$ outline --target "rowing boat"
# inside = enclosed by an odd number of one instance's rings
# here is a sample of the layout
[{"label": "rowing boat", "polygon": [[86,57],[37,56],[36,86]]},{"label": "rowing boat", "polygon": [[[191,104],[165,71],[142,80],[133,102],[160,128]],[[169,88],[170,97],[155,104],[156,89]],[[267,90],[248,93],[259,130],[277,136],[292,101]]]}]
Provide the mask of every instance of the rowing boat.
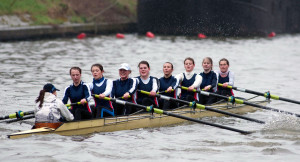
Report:
[{"label": "rowing boat", "polygon": [[[99,132],[110,132],[124,130],[128,130],[142,128],[149,128],[166,126],[178,124],[186,122],[186,120],[173,117],[161,114],[158,114],[146,112],[145,113],[135,114],[127,116],[108,117],[100,119],[94,119],[68,122],[64,123],[56,129],[44,127],[15,133],[8,135],[8,138],[15,139],[28,137],[33,135],[37,135],[48,134],[53,133],[66,136],[79,135],[84,135]],[[169,111],[173,113],[182,115],[193,118],[198,118],[220,116],[225,116],[221,114],[210,111],[197,109],[186,107],[181,107],[176,109]],[[213,104],[214,108],[225,111],[238,114],[245,114],[245,113],[257,111],[257,108],[248,105],[240,104],[226,103]],[[270,100],[262,100],[260,101],[251,101],[254,103],[262,105],[266,105]]]}]

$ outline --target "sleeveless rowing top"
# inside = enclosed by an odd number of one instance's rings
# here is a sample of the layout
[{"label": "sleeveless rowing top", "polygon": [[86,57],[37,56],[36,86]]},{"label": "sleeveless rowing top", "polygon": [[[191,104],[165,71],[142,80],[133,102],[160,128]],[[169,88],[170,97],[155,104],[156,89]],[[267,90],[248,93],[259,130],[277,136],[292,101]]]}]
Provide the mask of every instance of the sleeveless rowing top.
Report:
[{"label": "sleeveless rowing top", "polygon": [[[184,78],[181,83],[181,86],[188,87],[190,87],[195,82],[196,76],[198,74],[194,74],[191,79],[188,80],[185,75],[185,73],[183,73]],[[197,93],[188,91],[186,90],[181,89],[181,96],[179,97],[184,98],[188,95],[193,96],[195,100],[198,100],[198,97]]]},{"label": "sleeveless rowing top", "polygon": [[[153,89],[153,81],[157,81],[155,80],[157,79],[151,76],[149,77],[150,79],[148,83],[146,84],[144,84],[140,76],[137,77],[138,81],[137,89],[139,90],[143,90],[149,92]],[[153,99],[154,102],[157,106],[158,104],[158,102],[156,97],[149,97],[149,95],[143,94],[139,92],[136,92],[136,103],[141,104],[144,98],[149,98]]]},{"label": "sleeveless rowing top", "polygon": [[[105,92],[107,85],[107,78],[106,80],[103,76],[102,78],[97,80],[93,80],[93,86],[92,90],[91,90],[93,94],[101,94]],[[114,109],[113,108],[111,101],[109,101],[97,98],[94,97],[95,103],[95,107],[100,106],[107,107],[105,108],[110,108]],[[107,96],[110,97],[110,96],[111,95]]]},{"label": "sleeveless rowing top", "polygon": [[[220,86],[218,86],[217,89],[218,94],[225,95],[233,96],[234,94],[232,90],[233,89],[224,88]],[[229,82],[229,75],[230,71],[229,71],[227,76],[225,77],[221,77],[220,73],[218,77],[219,78],[218,83],[224,84],[223,83]]]},{"label": "sleeveless rowing top", "polygon": [[[169,78],[162,77],[159,79],[160,85],[159,90],[161,93],[163,95],[175,98],[177,98],[176,95],[176,89],[177,85],[176,87],[177,80],[174,76],[170,76]],[[162,91],[168,90],[167,89],[171,86],[174,91],[170,93],[163,92]]]}]

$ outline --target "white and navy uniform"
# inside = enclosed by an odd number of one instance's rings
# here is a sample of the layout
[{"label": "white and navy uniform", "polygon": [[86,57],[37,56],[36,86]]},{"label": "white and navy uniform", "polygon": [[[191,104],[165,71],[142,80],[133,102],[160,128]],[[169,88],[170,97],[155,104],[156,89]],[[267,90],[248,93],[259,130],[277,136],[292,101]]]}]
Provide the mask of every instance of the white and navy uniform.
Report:
[{"label": "white and navy uniform", "polygon": [[[207,91],[210,92],[216,92],[217,86],[217,74],[215,72],[211,70],[209,73],[203,73],[205,72],[200,73],[200,76],[202,76],[202,84],[201,82],[200,88],[201,90],[207,86],[209,86],[210,84],[211,88]],[[211,96],[207,96],[205,95],[199,94],[199,103],[204,105],[207,104],[212,104],[213,102],[213,101]]]},{"label": "white and navy uniform", "polygon": [[80,100],[86,98],[87,103],[83,105],[76,105],[72,106],[70,110],[74,116],[75,120],[88,119],[92,118],[92,111],[90,107],[89,102],[91,99],[91,95],[90,90],[88,85],[82,81],[81,81],[79,85],[78,86],[74,86],[74,84],[71,85],[65,88],[64,96],[62,101],[63,101],[64,105],[68,103],[68,99],[70,99],[71,103],[76,103],[82,101]]},{"label": "white and navy uniform", "polygon": [[[178,81],[175,77],[171,75],[171,76],[167,78],[163,77],[162,76],[159,80],[159,92],[161,92],[160,94],[175,98],[177,98],[176,93],[176,89],[178,85]],[[174,91],[171,93],[162,92],[165,91],[171,86]]]},{"label": "white and navy uniform", "polygon": [[[152,91],[157,92],[158,88],[158,79],[155,77],[150,76],[145,80],[143,80],[139,75],[137,78],[136,76],[137,86],[137,90],[143,90],[148,92]],[[139,93],[141,92],[136,92],[134,96],[135,101],[137,104],[141,104],[147,106],[148,106],[152,105],[157,107],[159,106],[158,102],[157,97],[153,97],[145,94]]]},{"label": "white and navy uniform", "polygon": [[[113,81],[113,86],[111,96],[112,98],[116,98],[129,102],[135,103],[134,97],[133,97],[136,90],[137,85],[136,83],[136,79],[129,78],[125,80],[118,79]],[[127,115],[132,113],[136,110],[132,106],[116,104],[113,104],[115,109],[115,115]],[[123,99],[122,98],[125,93],[126,93],[128,92],[130,96],[127,100]]]},{"label": "white and navy uniform", "polygon": [[45,92],[44,100],[42,106],[43,107],[39,107],[40,102],[37,103],[35,110],[35,122],[38,123],[57,123],[61,122],[62,116],[65,120],[70,121],[74,119],[74,117],[73,116],[61,100],[57,99],[57,97],[53,94],[49,92]]},{"label": "white and navy uniform", "polygon": [[[178,79],[179,83],[179,85],[186,87],[188,87],[192,86],[197,90],[199,89],[200,85],[202,82],[202,77],[199,75],[193,72],[185,72],[177,75],[176,78]],[[189,101],[197,101],[199,100],[197,92],[190,92],[186,90],[181,89],[180,99],[181,99]]]},{"label": "white and navy uniform", "polygon": [[[224,84],[222,83],[228,83],[228,85],[233,86],[234,86],[234,73],[230,71],[227,72],[227,76],[225,77],[221,77],[220,73],[222,72],[218,71],[217,74],[218,78],[216,79],[218,79],[218,83]],[[234,96],[234,94],[232,90],[233,89],[225,88],[224,88],[220,86],[217,87],[217,91],[216,93],[221,95],[228,96]]]},{"label": "white and navy uniform", "polygon": [[[103,94],[107,97],[112,97],[110,96],[112,89],[113,85],[112,81],[103,77],[97,80],[93,79],[93,82],[89,84],[90,89],[93,95],[94,94],[98,94],[96,95]],[[114,108],[111,101],[109,101],[97,98],[94,97],[95,104],[96,110],[96,118],[103,118],[104,114],[104,112],[112,116],[114,116]]]},{"label": "white and navy uniform", "polygon": [[[159,80],[159,91],[161,95],[163,95],[168,96],[173,98],[177,98],[177,91],[178,81],[175,77],[171,75],[171,76],[167,78],[163,77],[162,76]],[[166,110],[167,109],[173,109],[178,107],[177,103],[175,102],[171,102],[167,100],[161,99],[160,97],[159,102],[160,109]],[[175,91],[169,93],[165,92],[169,87],[173,87],[171,88]]]}]

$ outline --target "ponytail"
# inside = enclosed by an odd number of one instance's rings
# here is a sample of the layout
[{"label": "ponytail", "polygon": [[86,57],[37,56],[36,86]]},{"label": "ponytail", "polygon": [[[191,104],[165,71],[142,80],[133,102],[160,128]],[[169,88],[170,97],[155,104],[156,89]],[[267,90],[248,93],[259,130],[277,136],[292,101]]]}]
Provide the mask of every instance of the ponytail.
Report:
[{"label": "ponytail", "polygon": [[41,90],[39,95],[35,101],[36,103],[40,102],[39,107],[40,108],[41,108],[44,101],[45,91],[46,90]]}]

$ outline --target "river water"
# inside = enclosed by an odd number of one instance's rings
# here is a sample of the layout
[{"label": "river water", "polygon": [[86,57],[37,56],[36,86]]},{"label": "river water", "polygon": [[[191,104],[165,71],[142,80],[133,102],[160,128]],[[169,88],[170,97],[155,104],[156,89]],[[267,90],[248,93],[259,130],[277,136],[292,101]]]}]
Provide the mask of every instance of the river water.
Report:
[{"label": "river water", "polygon": [[[83,71],[83,81],[88,82],[92,81],[90,66],[95,63],[103,64],[106,78],[118,79],[118,66],[125,61],[130,64],[133,70],[131,76],[133,77],[138,75],[137,63],[142,60],[149,61],[151,69],[151,76],[162,77],[162,64],[168,60],[174,64],[174,75],[184,71],[183,60],[187,57],[193,57],[196,62],[195,72],[199,73],[202,69],[201,64],[203,58],[209,56],[213,58],[214,63],[214,69],[218,69],[218,60],[224,57],[229,59],[231,71],[235,71],[235,86],[261,92],[270,91],[272,94],[300,101],[299,89],[300,49],[300,35],[282,35],[272,38],[249,38],[245,39],[215,38],[201,40],[192,38],[180,37],[158,37],[151,39],[141,36],[131,34],[122,39],[117,39],[113,36],[100,36],[82,40],[74,39],[62,39],[0,43],[0,95],[1,101],[0,116],[9,114],[19,110],[30,111],[34,109],[34,101],[43,85],[48,82],[53,83],[60,90],[57,97],[62,98],[64,88],[72,83],[68,73],[71,66],[80,66]],[[295,117],[264,110],[244,115],[268,122],[264,125],[231,117],[209,118],[204,120],[248,131],[257,131],[250,135],[244,135],[234,132],[199,124],[186,124],[169,127],[120,131],[107,133],[97,133],[86,136],[68,136],[52,135],[35,136],[23,139],[11,140],[7,138],[8,134],[31,128],[32,119],[22,123],[0,123],[0,161],[131,161],[283,161],[300,161],[300,121]],[[300,114],[300,106],[282,101],[273,101],[267,106]],[[247,97],[253,96],[240,92],[235,92],[236,96]]]}]

